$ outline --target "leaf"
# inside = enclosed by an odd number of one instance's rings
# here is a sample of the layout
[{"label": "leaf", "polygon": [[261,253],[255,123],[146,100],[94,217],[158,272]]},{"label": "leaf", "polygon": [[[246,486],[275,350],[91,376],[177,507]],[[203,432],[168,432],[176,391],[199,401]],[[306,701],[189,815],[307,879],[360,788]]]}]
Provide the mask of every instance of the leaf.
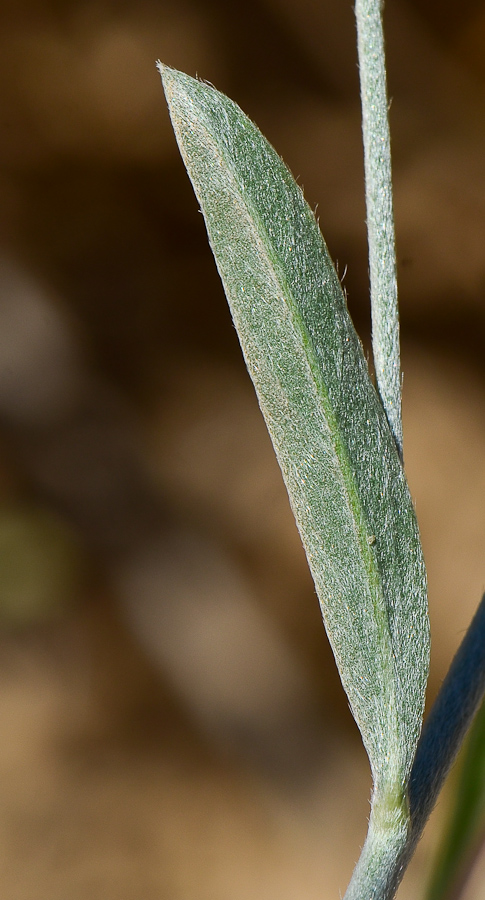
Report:
[{"label": "leaf", "polygon": [[454,784],[453,803],[445,834],[442,838],[427,894],[427,900],[445,900],[459,897],[485,839],[485,705],[481,705],[462,753],[459,775]]},{"label": "leaf", "polygon": [[297,183],[271,146],[236,104],[210,86],[160,64],[163,83],[178,144],[205,218],[208,234],[244,354],[275,449],[316,586],[328,634],[344,686],[369,756],[377,795],[387,797],[381,811],[385,819],[406,808],[405,789],[421,726],[429,651],[425,572],[414,510],[397,450],[380,402],[370,380],[361,345],[349,317],[343,292],[316,221]]}]

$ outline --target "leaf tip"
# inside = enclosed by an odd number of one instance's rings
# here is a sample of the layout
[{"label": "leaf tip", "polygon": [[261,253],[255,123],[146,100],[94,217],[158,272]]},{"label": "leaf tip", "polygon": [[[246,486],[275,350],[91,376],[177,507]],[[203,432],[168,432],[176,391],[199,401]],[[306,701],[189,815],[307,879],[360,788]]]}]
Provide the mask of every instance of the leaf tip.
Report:
[{"label": "leaf tip", "polygon": [[176,71],[159,60],[155,63],[161,77],[163,88],[168,101],[173,92],[173,88],[175,80]]}]

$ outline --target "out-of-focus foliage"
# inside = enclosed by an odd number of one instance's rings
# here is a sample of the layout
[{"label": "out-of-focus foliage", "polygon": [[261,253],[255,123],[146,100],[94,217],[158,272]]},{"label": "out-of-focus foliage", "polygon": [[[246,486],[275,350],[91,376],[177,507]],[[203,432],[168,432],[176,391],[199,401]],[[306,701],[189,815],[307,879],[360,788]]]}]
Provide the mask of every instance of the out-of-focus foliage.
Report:
[{"label": "out-of-focus foliage", "polygon": [[79,584],[83,561],[79,546],[66,524],[52,513],[42,508],[2,505],[0,509],[0,622],[5,626],[34,625],[40,621],[68,613],[79,593]]}]

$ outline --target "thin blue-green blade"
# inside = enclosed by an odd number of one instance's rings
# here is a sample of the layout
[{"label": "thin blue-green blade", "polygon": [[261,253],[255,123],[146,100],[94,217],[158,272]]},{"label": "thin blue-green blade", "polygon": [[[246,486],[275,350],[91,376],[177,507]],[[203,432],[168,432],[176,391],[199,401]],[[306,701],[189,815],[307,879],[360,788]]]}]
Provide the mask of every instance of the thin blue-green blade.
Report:
[{"label": "thin blue-green blade", "polygon": [[478,852],[482,848],[485,841],[485,705],[482,703],[461,755],[459,775],[455,782],[450,813],[445,832],[442,838],[426,895],[426,900],[450,900],[458,897],[471,871]]}]

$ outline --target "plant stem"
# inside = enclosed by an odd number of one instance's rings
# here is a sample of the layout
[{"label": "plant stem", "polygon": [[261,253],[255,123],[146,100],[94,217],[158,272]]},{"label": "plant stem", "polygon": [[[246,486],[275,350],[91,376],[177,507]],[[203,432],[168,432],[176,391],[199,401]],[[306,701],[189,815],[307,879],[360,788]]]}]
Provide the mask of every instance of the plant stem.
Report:
[{"label": "plant stem", "polygon": [[394,895],[397,885],[398,874],[401,868],[400,864],[406,849],[410,828],[409,815],[406,801],[389,807],[389,814],[381,822],[375,808],[379,806],[379,799],[375,794],[372,800],[372,808],[366,840],[343,900],[390,900]]},{"label": "plant stem", "polygon": [[395,243],[391,170],[390,140],[381,0],[356,0],[355,9],[357,28],[361,94],[364,153],[372,322],[372,343],[377,385],[388,421],[402,459],[401,377]]}]

